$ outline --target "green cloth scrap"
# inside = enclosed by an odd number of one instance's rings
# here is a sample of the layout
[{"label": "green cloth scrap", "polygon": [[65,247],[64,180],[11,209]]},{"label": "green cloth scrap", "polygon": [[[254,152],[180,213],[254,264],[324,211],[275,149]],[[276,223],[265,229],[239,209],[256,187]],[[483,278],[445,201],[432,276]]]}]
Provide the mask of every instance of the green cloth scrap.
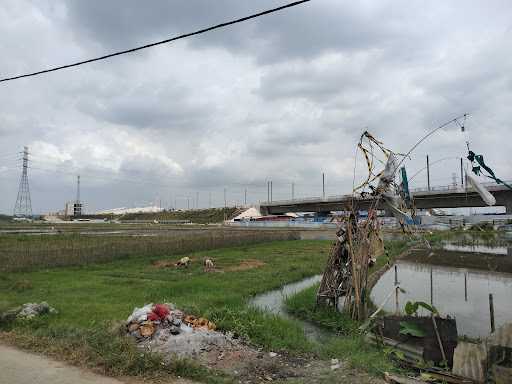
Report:
[{"label": "green cloth scrap", "polygon": [[[471,171],[477,175],[481,174],[494,180],[495,180],[497,184],[501,184],[512,190],[512,186],[509,185],[495,175],[493,170],[488,166],[485,163],[482,155],[476,155],[473,151],[469,150],[468,159],[472,164],[476,161],[478,164],[478,166],[473,166]],[[482,168],[487,171],[489,175],[482,174]]]}]

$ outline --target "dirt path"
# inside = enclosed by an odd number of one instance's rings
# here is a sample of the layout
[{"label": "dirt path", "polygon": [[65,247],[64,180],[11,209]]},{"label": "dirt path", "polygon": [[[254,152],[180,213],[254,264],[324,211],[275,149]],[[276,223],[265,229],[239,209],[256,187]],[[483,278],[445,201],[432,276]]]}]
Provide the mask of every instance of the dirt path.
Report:
[{"label": "dirt path", "polygon": [[[65,363],[54,360],[47,357],[27,352],[8,346],[0,344],[0,384],[71,384],[134,384],[138,381],[129,380],[123,381],[98,375],[89,371],[79,368],[71,366]],[[185,381],[176,381],[172,384],[185,384]]]}]

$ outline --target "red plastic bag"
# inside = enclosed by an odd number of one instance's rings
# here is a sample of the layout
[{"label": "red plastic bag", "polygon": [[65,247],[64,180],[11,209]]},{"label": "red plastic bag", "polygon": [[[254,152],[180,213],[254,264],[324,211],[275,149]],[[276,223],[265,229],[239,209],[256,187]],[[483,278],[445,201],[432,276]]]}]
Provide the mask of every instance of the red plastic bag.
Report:
[{"label": "red plastic bag", "polygon": [[167,305],[163,304],[156,304],[153,308],[152,312],[153,313],[149,314],[148,319],[150,319],[151,314],[154,314],[161,320],[165,319],[168,314],[169,316],[170,311],[169,307]]}]

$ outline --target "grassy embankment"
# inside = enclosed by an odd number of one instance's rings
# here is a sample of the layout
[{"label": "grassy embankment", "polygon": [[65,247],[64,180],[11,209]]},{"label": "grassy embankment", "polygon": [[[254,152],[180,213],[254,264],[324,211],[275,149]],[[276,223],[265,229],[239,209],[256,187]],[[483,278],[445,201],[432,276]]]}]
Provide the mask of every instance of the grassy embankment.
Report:
[{"label": "grassy embankment", "polygon": [[121,221],[142,220],[188,220],[194,223],[201,224],[216,223],[220,223],[227,219],[231,218],[237,210],[237,208],[231,207],[225,208],[216,208],[178,211],[168,211],[156,213],[142,213],[126,214],[121,217]]},{"label": "grassy embankment", "polygon": [[[345,313],[341,313],[325,307],[316,307],[316,295],[319,283],[307,289],[287,298],[285,303],[288,312],[299,318],[309,321],[333,332],[340,336],[330,340],[321,351],[321,355],[328,357],[335,356],[348,361],[352,366],[365,369],[374,374],[395,370],[390,358],[384,352],[373,347],[365,342],[363,335],[359,334],[357,329],[360,324],[354,321]],[[383,256],[378,258],[370,273],[372,274],[384,267],[386,263],[390,263],[411,245],[405,241],[386,242],[387,257]]]},{"label": "grassy embankment", "polygon": [[0,224],[9,223],[12,221],[12,217],[10,216],[5,215],[1,214],[0,215]]},{"label": "grassy embankment", "polygon": [[[306,340],[299,324],[247,308],[246,303],[251,296],[322,271],[331,243],[327,241],[284,241],[263,244],[190,253],[195,262],[189,269],[157,268],[151,262],[163,259],[177,260],[177,257],[133,257],[108,263],[83,266],[51,268],[22,272],[0,273],[0,311],[23,303],[46,301],[58,310],[60,314],[45,316],[30,322],[19,321],[1,325],[3,339],[30,349],[47,353],[79,365],[100,368],[102,373],[114,375],[140,375],[145,376],[173,374],[213,382],[223,382],[228,378],[217,376],[190,362],[177,362],[170,365],[163,364],[158,356],[140,353],[129,339],[120,335],[113,329],[112,324],[124,320],[136,306],[151,302],[172,302],[192,313],[208,317],[217,323],[220,329],[230,330],[268,350],[280,350],[301,353],[313,353],[313,345]],[[223,273],[203,273],[200,259],[206,255],[213,257]],[[236,270],[242,261],[252,259],[265,263],[260,268]]]}]

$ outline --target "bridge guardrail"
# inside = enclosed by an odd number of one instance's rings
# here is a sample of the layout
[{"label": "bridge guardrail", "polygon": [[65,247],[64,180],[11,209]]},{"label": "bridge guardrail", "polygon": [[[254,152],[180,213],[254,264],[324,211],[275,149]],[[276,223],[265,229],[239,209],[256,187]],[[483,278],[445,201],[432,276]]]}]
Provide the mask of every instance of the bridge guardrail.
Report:
[{"label": "bridge guardrail", "polygon": [[[284,200],[266,201],[260,203],[260,205],[267,206],[272,206],[291,205],[312,202],[318,203],[327,202],[325,203],[333,202],[337,202],[341,200],[348,199],[352,197],[349,193],[344,195],[337,195],[327,196],[326,198],[318,197],[310,197]],[[446,185],[442,186],[434,186],[429,189],[424,187],[410,189],[410,193],[423,193],[450,192],[459,192],[472,191],[474,188],[467,188],[465,184],[464,186],[458,185]],[[484,187],[500,187],[501,185],[494,182],[481,183]],[[358,200],[372,199],[372,197],[362,198],[364,197],[357,197]],[[508,184],[512,184],[512,181],[504,181]]]}]

